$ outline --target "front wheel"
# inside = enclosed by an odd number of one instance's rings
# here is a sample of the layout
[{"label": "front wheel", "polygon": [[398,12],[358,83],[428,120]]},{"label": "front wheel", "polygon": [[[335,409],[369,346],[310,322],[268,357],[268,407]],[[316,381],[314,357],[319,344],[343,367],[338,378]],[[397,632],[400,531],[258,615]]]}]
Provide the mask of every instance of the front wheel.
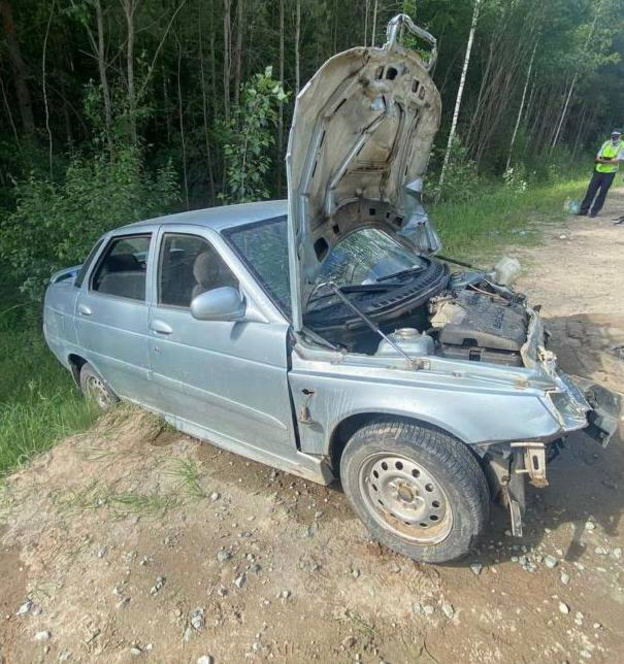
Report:
[{"label": "front wheel", "polygon": [[376,420],[358,430],[348,442],[341,457],[340,475],[344,491],[353,509],[374,537],[384,545],[417,561],[439,563],[451,561],[468,553],[487,524],[490,502],[487,481],[479,463],[463,443],[440,430],[402,420]]},{"label": "front wheel", "polygon": [[110,390],[106,384],[89,363],[85,363],[80,370],[80,388],[85,398],[89,401],[94,402],[97,406],[103,410],[108,410],[119,401],[118,397]]}]

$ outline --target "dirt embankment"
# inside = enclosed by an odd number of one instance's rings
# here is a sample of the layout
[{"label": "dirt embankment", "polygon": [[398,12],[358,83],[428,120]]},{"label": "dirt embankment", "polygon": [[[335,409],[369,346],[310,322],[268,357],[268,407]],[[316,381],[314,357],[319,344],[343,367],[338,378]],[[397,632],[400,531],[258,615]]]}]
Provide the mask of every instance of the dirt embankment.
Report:
[{"label": "dirt embankment", "polygon": [[[11,664],[38,662],[132,662],[235,663],[248,661],[406,663],[624,662],[624,584],[620,522],[624,484],[624,454],[620,440],[604,451],[580,434],[550,469],[551,488],[529,491],[525,539],[509,538],[506,514],[496,507],[489,535],[472,558],[452,566],[417,565],[370,542],[338,489],[320,487],[194,441],[177,433],[159,430],[151,416],[121,411],[100,422],[94,431],[65,441],[26,469],[14,474],[0,487],[0,661]],[[573,219],[564,227],[548,227],[543,247],[516,252],[531,269],[519,285],[541,304],[564,368],[624,390],[624,227],[612,226],[611,217],[624,213],[624,195],[613,191],[605,214],[597,220]]]}]

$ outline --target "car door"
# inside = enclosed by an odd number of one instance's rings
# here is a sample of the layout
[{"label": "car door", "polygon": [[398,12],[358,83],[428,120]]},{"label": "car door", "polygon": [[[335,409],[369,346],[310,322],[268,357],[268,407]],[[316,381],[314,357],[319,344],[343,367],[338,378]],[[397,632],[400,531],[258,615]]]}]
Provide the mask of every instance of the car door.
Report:
[{"label": "car door", "polygon": [[259,448],[264,454],[295,453],[294,431],[287,378],[287,360],[286,349],[288,326],[286,322],[264,321],[259,314],[238,322],[196,320],[190,313],[190,302],[199,292],[230,285],[246,295],[248,312],[254,307],[244,286],[211,242],[208,230],[191,227],[187,229],[162,230],[159,235],[159,256],[155,287],[156,300],[149,313],[149,351],[154,383],[158,385],[162,410],[184,421],[186,430],[200,430],[198,434],[222,443],[227,440],[233,449],[241,445]]},{"label": "car door", "polygon": [[152,261],[151,250],[153,232],[136,232],[110,236],[98,260],[81,286],[76,301],[75,315],[77,340],[87,361],[100,373],[117,395],[147,405],[153,405],[153,394],[149,377],[147,335],[148,331],[147,276]]}]

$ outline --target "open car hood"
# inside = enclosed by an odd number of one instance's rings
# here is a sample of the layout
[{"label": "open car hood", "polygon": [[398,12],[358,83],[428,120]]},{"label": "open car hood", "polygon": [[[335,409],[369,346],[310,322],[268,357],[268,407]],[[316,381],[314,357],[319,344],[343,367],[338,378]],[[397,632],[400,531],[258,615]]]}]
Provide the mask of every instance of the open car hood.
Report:
[{"label": "open car hood", "polygon": [[[404,237],[423,255],[440,250],[440,242],[421,204],[422,178],[427,166],[433,139],[439,127],[441,107],[440,96],[429,74],[436,57],[436,41],[430,34],[414,25],[407,15],[399,15],[388,23],[388,38],[384,47],[354,48],[329,58],[297,96],[286,159],[289,205],[289,252],[293,323],[295,330],[301,330],[304,311],[319,272],[332,247],[353,230],[367,226],[377,226]],[[432,48],[428,61],[397,42],[399,32],[405,29],[429,42]]]}]

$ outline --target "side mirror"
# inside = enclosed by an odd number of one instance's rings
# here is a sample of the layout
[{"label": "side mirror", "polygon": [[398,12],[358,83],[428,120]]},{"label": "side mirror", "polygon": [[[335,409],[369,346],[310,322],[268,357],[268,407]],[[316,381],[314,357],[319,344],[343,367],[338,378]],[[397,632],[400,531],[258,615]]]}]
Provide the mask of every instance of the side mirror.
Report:
[{"label": "side mirror", "polygon": [[190,306],[191,313],[193,317],[199,320],[222,321],[237,321],[243,319],[245,312],[245,304],[238,290],[228,286],[210,290],[200,294],[193,299]]}]

